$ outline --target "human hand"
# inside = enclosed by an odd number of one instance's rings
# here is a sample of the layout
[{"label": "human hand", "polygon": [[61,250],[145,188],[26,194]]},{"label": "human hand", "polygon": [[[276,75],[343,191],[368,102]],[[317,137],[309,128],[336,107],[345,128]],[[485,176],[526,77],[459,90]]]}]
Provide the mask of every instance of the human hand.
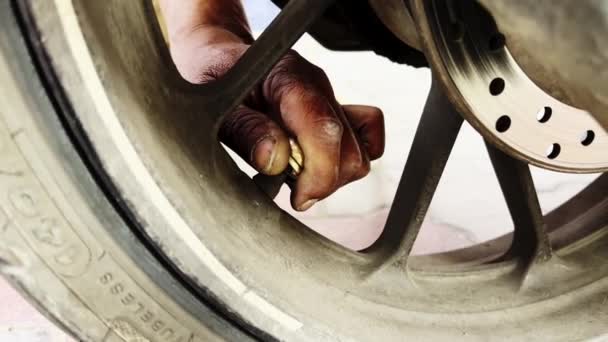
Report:
[{"label": "human hand", "polygon": [[[384,126],[382,111],[375,107],[352,105],[341,106],[335,97],[330,83],[324,71],[307,61],[295,52],[290,50],[275,66],[266,78],[259,84],[239,107],[225,118],[219,133],[220,140],[233,150],[260,172],[269,175],[280,174],[287,168],[290,154],[289,137],[293,137],[299,143],[304,155],[304,168],[292,188],[291,202],[294,209],[302,211],[308,209],[318,201],[325,198],[342,186],[366,176],[370,169],[370,161],[380,157],[384,150]],[[196,10],[189,9],[180,2],[178,6],[167,0],[163,9],[167,22],[172,56],[179,72],[188,81],[195,84],[208,83],[220,78],[237,62],[253,41],[240,7]],[[229,17],[235,20],[211,20],[220,11],[235,12]],[[206,6],[217,1],[219,6],[232,6],[221,0],[207,0]],[[201,24],[210,20],[214,24]],[[187,1],[196,3],[201,0]]]}]

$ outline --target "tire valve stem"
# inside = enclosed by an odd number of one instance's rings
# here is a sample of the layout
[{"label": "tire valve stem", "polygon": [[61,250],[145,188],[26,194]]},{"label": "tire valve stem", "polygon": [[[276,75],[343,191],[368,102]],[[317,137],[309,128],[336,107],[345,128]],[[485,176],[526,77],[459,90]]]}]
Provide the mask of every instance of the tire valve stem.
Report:
[{"label": "tire valve stem", "polygon": [[277,196],[283,184],[286,183],[289,185],[293,184],[301,173],[303,168],[304,156],[301,148],[295,139],[290,138],[289,140],[291,149],[291,153],[287,167],[285,171],[279,175],[271,176],[260,173],[253,177],[253,181],[270,197],[273,199]]}]

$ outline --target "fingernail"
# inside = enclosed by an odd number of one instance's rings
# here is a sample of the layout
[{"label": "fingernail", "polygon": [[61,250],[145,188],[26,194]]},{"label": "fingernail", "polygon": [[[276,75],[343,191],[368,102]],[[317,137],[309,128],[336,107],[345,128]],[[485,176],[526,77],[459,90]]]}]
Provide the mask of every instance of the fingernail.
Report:
[{"label": "fingernail", "polygon": [[316,199],[310,199],[302,204],[298,209],[300,211],[305,211],[309,209],[315,204],[319,201]]},{"label": "fingernail", "polygon": [[[268,136],[270,137],[265,137],[256,143],[251,153],[251,158],[252,162],[257,164],[258,161],[263,162],[259,164],[265,163],[265,165],[261,166],[263,172],[269,172],[272,168],[277,156],[277,152],[275,147],[276,143],[276,138]],[[256,155],[261,151],[263,153],[269,153],[271,154],[267,157],[263,155],[261,156]]]}]

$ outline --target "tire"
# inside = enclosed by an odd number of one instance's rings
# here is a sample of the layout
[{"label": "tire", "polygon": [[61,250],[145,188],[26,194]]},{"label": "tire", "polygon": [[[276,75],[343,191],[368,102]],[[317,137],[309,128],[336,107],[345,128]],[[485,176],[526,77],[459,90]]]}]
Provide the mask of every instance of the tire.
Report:
[{"label": "tire", "polygon": [[81,158],[73,143],[75,138],[66,132],[52,99],[53,85],[42,81],[22,31],[26,20],[15,15],[15,2],[3,1],[0,5],[0,78],[2,93],[5,100],[0,108],[0,260],[3,275],[49,318],[81,341],[182,341],[251,340],[250,334],[234,325],[199,298],[195,297],[142,243],[141,238],[128,226],[91,175],[90,168]]}]

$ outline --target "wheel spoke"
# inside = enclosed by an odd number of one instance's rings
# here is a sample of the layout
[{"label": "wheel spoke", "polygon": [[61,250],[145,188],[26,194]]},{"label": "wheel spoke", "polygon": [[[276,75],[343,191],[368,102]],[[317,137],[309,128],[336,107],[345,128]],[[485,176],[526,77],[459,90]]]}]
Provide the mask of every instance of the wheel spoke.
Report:
[{"label": "wheel spoke", "polygon": [[378,264],[373,265],[374,271],[395,262],[405,265],[428,209],[463,122],[462,118],[449,101],[440,88],[438,82],[434,80],[420,123],[391,208],[389,213],[385,227],[379,239],[366,252],[377,255]]},{"label": "wheel spoke", "polygon": [[493,166],[498,179],[510,213],[514,226],[513,242],[507,254],[523,257],[527,265],[542,263],[549,261],[553,255],[539,201],[530,170],[529,165],[506,154],[488,143],[486,143]]},{"label": "wheel spoke", "polygon": [[203,91],[209,100],[207,105],[210,115],[216,115],[216,122],[220,122],[224,115],[238,106],[251,91],[282,57],[335,0],[291,0],[276,18],[227,74],[219,80],[204,86]]}]

